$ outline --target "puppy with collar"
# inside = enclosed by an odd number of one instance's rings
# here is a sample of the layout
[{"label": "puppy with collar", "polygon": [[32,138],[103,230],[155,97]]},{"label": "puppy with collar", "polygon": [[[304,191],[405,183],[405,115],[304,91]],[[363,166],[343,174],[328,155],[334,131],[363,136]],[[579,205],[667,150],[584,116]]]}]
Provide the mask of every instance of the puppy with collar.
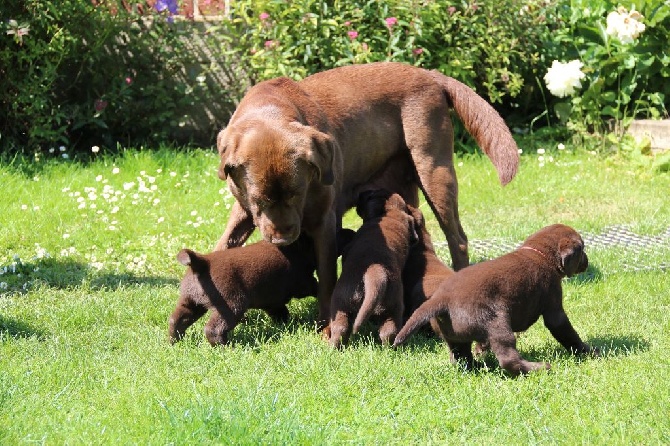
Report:
[{"label": "puppy with collar", "polygon": [[563,307],[561,279],[583,272],[589,267],[582,237],[573,229],[565,225],[555,224],[544,228],[527,238],[520,248],[501,257],[464,268],[445,280],[431,297],[415,311],[395,338],[394,347],[401,344],[422,325],[432,318],[438,318],[445,338],[450,348],[453,361],[464,360],[469,368],[474,365],[471,347],[473,341],[489,346],[503,368],[512,375],[550,368],[550,363],[532,362],[523,359],[516,348],[515,332],[525,331],[542,316],[545,325],[554,337],[569,351],[575,354],[598,354],[598,350],[583,342],[571,324]]},{"label": "puppy with collar", "polygon": [[[357,333],[362,325],[369,317],[379,322],[379,336],[383,344],[390,344],[402,324],[403,312],[403,288],[401,274],[411,246],[417,239],[414,219],[410,214],[406,204],[399,194],[392,194],[384,189],[362,192],[356,209],[363,223],[349,244],[344,248],[341,274],[335,286],[330,306],[331,310],[329,344],[336,349],[347,342],[351,333]],[[352,331],[351,320],[355,314]]]}]

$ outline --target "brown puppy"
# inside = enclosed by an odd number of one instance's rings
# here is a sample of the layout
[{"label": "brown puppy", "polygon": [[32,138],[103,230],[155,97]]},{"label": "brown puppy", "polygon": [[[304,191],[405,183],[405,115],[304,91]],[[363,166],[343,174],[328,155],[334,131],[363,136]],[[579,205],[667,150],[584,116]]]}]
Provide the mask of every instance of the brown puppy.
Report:
[{"label": "brown puppy", "polygon": [[401,275],[411,244],[417,240],[415,224],[402,197],[384,190],[362,192],[357,210],[364,222],[344,250],[341,275],[336,284],[331,301],[330,344],[336,348],[347,342],[352,331],[350,319],[356,313],[353,325],[353,333],[357,333],[362,325],[370,316],[380,322],[379,335],[383,344],[390,344],[402,324],[403,308],[403,293]]},{"label": "brown puppy", "polygon": [[[402,278],[404,290],[404,302],[405,306],[404,317],[405,322],[411,316],[414,311],[433,295],[443,281],[455,273],[436,254],[430,235],[427,230],[423,216],[419,209],[408,205],[409,210],[413,216],[418,228],[418,242],[411,248],[402,273]],[[430,322],[433,330],[437,335],[446,340],[440,320],[436,318],[431,318]]]},{"label": "brown puppy", "polygon": [[578,233],[568,226],[558,224],[546,227],[530,236],[519,249],[499,258],[473,265],[458,272],[444,281],[432,297],[415,311],[395,339],[394,346],[400,345],[419,327],[433,317],[442,319],[440,326],[452,352],[452,360],[464,359],[467,366],[473,367],[472,341],[488,344],[503,368],[513,375],[551,367],[548,363],[525,361],[516,349],[516,339],[513,333],[526,330],[542,316],[546,327],[565,348],[574,353],[597,353],[597,349],[593,349],[582,341],[572,326],[563,308],[561,278],[585,271],[589,263],[582,239]]},{"label": "brown puppy", "polygon": [[[458,217],[457,184],[453,163],[453,129],[449,111],[453,107],[467,129],[495,165],[502,185],[512,180],[518,167],[518,149],[504,121],[492,107],[467,86],[442,74],[403,64],[390,62],[341,67],[316,74],[298,82],[283,77],[260,83],[251,88],[231,118],[230,123],[216,138],[221,160],[219,176],[226,180],[236,200],[217,249],[241,245],[257,226],[265,240],[280,245],[291,244],[302,230],[314,239],[318,262],[319,292],[319,321],[324,323],[329,314],[329,304],[336,278],[336,235],[344,212],[355,205],[358,194],[375,175],[387,182],[377,185],[395,192],[411,191],[402,198],[417,207],[417,188],[421,188],[447,239],[455,269],[468,266],[467,239]],[[400,159],[409,164],[415,175],[411,185],[398,185],[392,178],[384,180],[383,171],[392,159]]]},{"label": "brown puppy", "polygon": [[189,268],[181,283],[180,297],[169,321],[169,332],[171,343],[180,340],[188,328],[210,309],[212,315],[205,327],[205,334],[211,345],[227,344],[227,335],[238,323],[248,308],[264,309],[275,321],[287,321],[289,314],[286,304],[293,297],[299,298],[317,295],[317,282],[314,276],[316,261],[313,252],[313,244],[306,236],[301,236],[298,241],[288,246],[278,247],[264,240],[247,246],[201,255],[187,249],[180,251],[177,260]]}]

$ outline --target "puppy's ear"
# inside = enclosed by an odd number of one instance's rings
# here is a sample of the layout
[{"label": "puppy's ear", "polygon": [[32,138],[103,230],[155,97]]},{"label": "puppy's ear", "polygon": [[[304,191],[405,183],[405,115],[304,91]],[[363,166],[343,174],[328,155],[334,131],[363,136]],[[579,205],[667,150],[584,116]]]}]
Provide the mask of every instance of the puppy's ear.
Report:
[{"label": "puppy's ear", "polygon": [[335,150],[337,150],[336,143],[333,137],[325,133],[319,131],[310,126],[306,126],[297,122],[294,122],[290,124],[308,138],[310,143],[305,154],[306,161],[316,169],[320,182],[324,185],[332,185],[334,182],[333,163]]},{"label": "puppy's ear", "polygon": [[356,211],[359,216],[364,222],[371,219],[382,216],[385,211],[385,198],[380,196],[380,190],[365,190],[359,194],[357,202]]},{"label": "puppy's ear", "polygon": [[182,249],[177,255],[178,262],[185,266],[190,266],[193,271],[197,273],[208,270],[208,263],[203,256],[189,249]]},{"label": "puppy's ear", "polygon": [[559,251],[561,262],[561,266],[566,275],[567,276],[571,276],[584,271],[587,266],[585,259],[585,255],[583,251],[583,242],[570,238],[563,238],[559,243]]}]

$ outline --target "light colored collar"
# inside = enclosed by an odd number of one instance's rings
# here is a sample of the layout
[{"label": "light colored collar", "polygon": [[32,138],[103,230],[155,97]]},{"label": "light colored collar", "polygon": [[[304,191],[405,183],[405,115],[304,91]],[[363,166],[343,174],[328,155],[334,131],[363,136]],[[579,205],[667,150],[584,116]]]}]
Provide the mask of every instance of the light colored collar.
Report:
[{"label": "light colored collar", "polygon": [[[537,253],[547,260],[547,261],[551,261],[546,254],[530,246],[522,246],[518,249],[525,249],[533,251]],[[565,275],[565,272],[562,266],[560,264],[556,266],[559,272],[563,275]]]}]

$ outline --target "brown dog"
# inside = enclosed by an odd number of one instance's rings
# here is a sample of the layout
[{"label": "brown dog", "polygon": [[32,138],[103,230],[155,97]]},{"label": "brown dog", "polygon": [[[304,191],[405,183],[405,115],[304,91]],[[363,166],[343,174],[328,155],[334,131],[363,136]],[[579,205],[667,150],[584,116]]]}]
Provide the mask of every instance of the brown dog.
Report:
[{"label": "brown dog", "polygon": [[[330,344],[336,348],[347,342],[351,332],[357,333],[364,322],[371,316],[380,322],[379,335],[383,344],[390,344],[402,324],[403,310],[403,292],[401,275],[411,244],[417,240],[415,223],[405,203],[399,195],[383,190],[363,192],[356,210],[363,220],[362,225],[344,250],[342,265],[342,272],[333,292],[331,303]],[[350,319],[356,313],[352,331]]]},{"label": "brown dog", "polygon": [[248,308],[264,309],[275,321],[287,321],[289,314],[286,304],[293,297],[299,298],[317,295],[317,282],[314,276],[316,261],[313,251],[313,244],[306,236],[301,236],[294,244],[281,247],[262,241],[242,247],[201,255],[187,249],[180,251],[177,258],[180,263],[190,267],[181,283],[180,297],[169,321],[170,340],[174,343],[182,338],[189,327],[209,310],[213,313],[205,327],[205,334],[211,345],[227,344],[227,335],[238,323]]},{"label": "brown dog", "polygon": [[[418,230],[418,242],[411,248],[402,273],[402,278],[404,290],[404,302],[405,306],[404,317],[405,322],[411,316],[414,311],[433,295],[443,281],[455,273],[436,254],[430,234],[427,230],[423,216],[419,209],[408,205],[409,209],[415,220]],[[430,323],[434,332],[443,339],[445,338],[440,321],[436,318],[431,318]]]},{"label": "brown dog", "polygon": [[328,307],[337,276],[336,259],[336,232],[341,226],[342,214],[356,203],[358,194],[374,176],[384,179],[383,171],[392,160],[399,159],[411,164],[415,177],[410,187],[400,186],[392,179],[377,185],[398,193],[407,188],[412,192],[402,197],[410,204],[418,206],[417,187],[421,188],[447,239],[455,269],[468,266],[467,239],[458,218],[457,183],[453,163],[453,129],[449,111],[453,107],[467,129],[495,165],[502,185],[512,180],[518,167],[518,149],[504,121],[492,107],[467,86],[442,74],[403,64],[389,62],[341,67],[313,75],[299,82],[286,78],[278,78],[260,83],[251,88],[231,118],[230,123],[216,138],[221,160],[218,176],[226,180],[236,200],[217,249],[240,246],[257,226],[264,239],[279,245],[291,244],[302,230],[314,239],[318,262],[319,292],[319,322],[324,323],[330,313]]},{"label": "brown dog", "polygon": [[410,335],[431,318],[436,317],[442,320],[440,326],[452,352],[452,360],[464,359],[469,367],[473,366],[471,343],[475,341],[489,345],[502,367],[513,375],[551,367],[548,363],[525,361],[516,349],[516,339],[514,333],[526,330],[542,316],[546,326],[554,337],[567,349],[573,353],[598,353],[597,349],[593,349],[582,341],[572,326],[563,308],[561,278],[585,271],[589,263],[582,239],[578,233],[568,226],[558,224],[546,227],[529,237],[518,250],[496,259],[473,265],[458,272],[444,281],[432,297],[415,311],[395,339],[394,346],[402,344]]}]

